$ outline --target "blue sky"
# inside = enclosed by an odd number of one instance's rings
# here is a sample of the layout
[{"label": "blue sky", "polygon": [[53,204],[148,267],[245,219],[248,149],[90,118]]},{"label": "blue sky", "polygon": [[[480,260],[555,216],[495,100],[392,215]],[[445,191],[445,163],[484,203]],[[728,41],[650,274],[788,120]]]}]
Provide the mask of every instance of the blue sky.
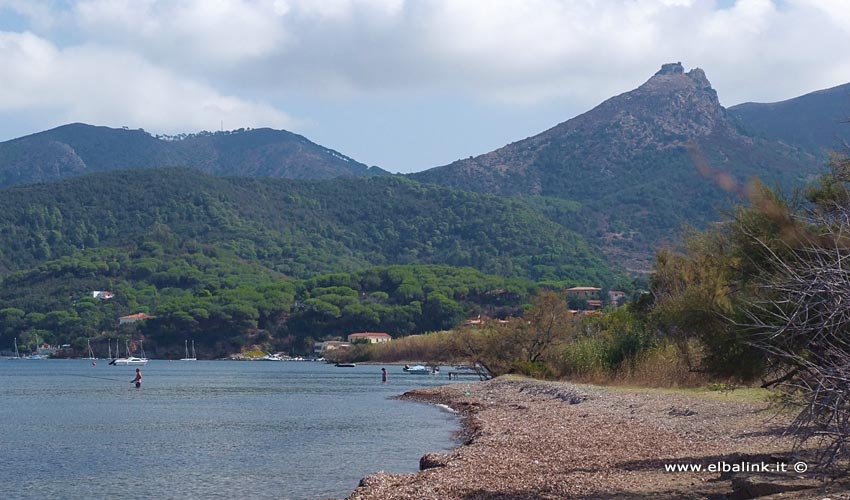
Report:
[{"label": "blue sky", "polygon": [[251,127],[286,128],[366,163],[397,172],[416,171],[485,152],[535,134],[590,109],[603,100],[642,84],[665,62],[682,61],[686,68],[703,67],[725,106],[747,101],[773,102],[850,81],[850,9],[843,0],[325,0],[0,0],[0,141],[74,122],[144,129],[154,134]]}]

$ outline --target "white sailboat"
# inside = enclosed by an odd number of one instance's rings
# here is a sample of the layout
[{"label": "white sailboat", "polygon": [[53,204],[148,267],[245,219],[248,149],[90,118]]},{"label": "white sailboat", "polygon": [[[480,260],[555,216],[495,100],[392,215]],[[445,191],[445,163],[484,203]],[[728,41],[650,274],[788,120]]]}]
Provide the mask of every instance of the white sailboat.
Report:
[{"label": "white sailboat", "polygon": [[90,360],[96,360],[97,358],[93,356],[93,351],[90,344],[90,340],[88,339],[87,338],[88,357],[81,359]]},{"label": "white sailboat", "polygon": [[[130,355],[129,346],[125,340],[125,346],[127,353],[127,358],[118,358],[113,360],[108,364],[118,366],[142,366],[147,364],[148,360],[145,356],[143,347],[141,347],[141,353],[142,357],[136,357]],[[140,339],[140,347],[142,341]]]},{"label": "white sailboat", "polygon": [[188,345],[188,341],[184,341],[185,353],[185,357],[180,359],[180,361],[195,361],[197,360],[195,352],[194,341],[193,339],[192,344],[192,354],[191,358],[189,355]]},{"label": "white sailboat", "polygon": [[17,342],[17,338],[15,336],[14,341],[14,351],[15,355],[13,359],[21,359],[19,353]]}]

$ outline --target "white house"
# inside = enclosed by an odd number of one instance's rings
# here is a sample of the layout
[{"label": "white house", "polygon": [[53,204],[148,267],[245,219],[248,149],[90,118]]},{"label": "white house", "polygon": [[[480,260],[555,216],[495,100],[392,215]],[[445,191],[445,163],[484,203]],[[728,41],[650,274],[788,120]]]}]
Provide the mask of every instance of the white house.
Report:
[{"label": "white house", "polygon": [[388,342],[393,339],[389,334],[385,333],[361,332],[363,333],[353,333],[348,336],[348,342],[352,343],[357,340],[364,339],[368,340],[371,343],[379,343]]}]

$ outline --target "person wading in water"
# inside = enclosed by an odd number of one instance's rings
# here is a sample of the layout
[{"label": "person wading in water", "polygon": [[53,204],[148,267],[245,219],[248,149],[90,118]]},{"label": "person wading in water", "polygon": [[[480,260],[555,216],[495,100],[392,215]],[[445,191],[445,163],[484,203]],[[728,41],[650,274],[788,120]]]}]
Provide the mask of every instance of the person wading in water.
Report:
[{"label": "person wading in water", "polygon": [[135,378],[130,383],[134,383],[136,388],[140,388],[141,386],[142,376],[141,372],[139,368],[137,368],[136,371]]}]

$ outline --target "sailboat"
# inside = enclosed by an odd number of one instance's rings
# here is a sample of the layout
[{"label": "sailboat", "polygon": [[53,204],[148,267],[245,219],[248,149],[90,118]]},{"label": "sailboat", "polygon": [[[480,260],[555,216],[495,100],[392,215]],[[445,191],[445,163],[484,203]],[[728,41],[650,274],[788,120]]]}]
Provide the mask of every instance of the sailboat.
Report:
[{"label": "sailboat", "polygon": [[[125,346],[127,353],[127,358],[118,358],[113,360],[108,364],[118,366],[142,366],[147,364],[148,360],[145,356],[143,347],[141,347],[141,351],[142,357],[135,357],[130,355],[129,346],[126,340],[125,342]],[[140,346],[142,341],[140,339]]]},{"label": "sailboat", "polygon": [[96,360],[97,358],[93,356],[93,351],[90,344],[90,340],[88,339],[87,338],[88,357],[81,359],[90,360]]},{"label": "sailboat", "polygon": [[184,340],[185,353],[185,357],[180,359],[180,361],[195,361],[197,360],[195,352],[194,341],[193,339],[192,344],[192,355],[193,356],[189,357],[188,343],[189,342]]},{"label": "sailboat", "polygon": [[14,351],[15,355],[13,359],[21,359],[19,354],[17,342],[17,338],[15,336],[14,341]]}]

